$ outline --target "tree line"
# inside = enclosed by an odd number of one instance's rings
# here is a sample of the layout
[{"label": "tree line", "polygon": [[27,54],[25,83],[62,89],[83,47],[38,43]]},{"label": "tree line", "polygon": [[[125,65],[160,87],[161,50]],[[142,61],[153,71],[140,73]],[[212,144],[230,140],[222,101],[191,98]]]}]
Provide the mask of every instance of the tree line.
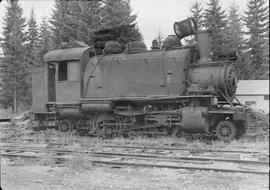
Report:
[{"label": "tree line", "polygon": [[[129,0],[97,0],[93,1],[83,0],[73,1],[55,0],[54,6],[51,18],[47,19],[44,17],[39,25],[33,9],[28,20],[23,15],[23,11],[18,0],[9,0],[6,9],[6,13],[3,24],[3,34],[2,45],[5,57],[0,66],[2,74],[0,83],[1,95],[0,103],[6,107],[13,107],[14,112],[31,108],[31,76],[30,72],[33,66],[41,64],[44,54],[51,50],[62,47],[65,42],[74,42],[91,46],[93,45],[102,49],[106,41],[111,40],[118,40],[122,45],[122,49],[131,40],[143,40],[142,36],[136,24],[136,14],[132,14],[132,11]],[[243,15],[240,13],[239,8],[233,0],[227,11],[223,10],[219,0],[209,0],[205,5],[197,0],[193,0],[190,9],[190,14],[197,21],[199,30],[207,30],[211,31],[213,52],[224,49],[229,50],[236,50],[238,53],[237,65],[241,79],[258,79],[268,70],[269,62],[269,10],[266,4],[265,0],[247,0],[247,9]],[[162,41],[160,32],[158,36],[160,42]],[[269,72],[267,76],[269,79]]]},{"label": "tree line", "polygon": [[219,0],[210,0],[205,4],[198,0],[193,0],[193,1],[190,7],[191,16],[195,19],[198,24],[198,30],[208,30],[211,32],[212,40],[212,48],[213,54],[218,53],[223,50],[230,51],[236,51],[238,55],[237,66],[240,78],[241,79],[269,79],[269,9],[265,0],[248,0],[247,2],[246,11],[242,14],[239,7],[234,0],[231,3],[227,10],[223,9]]}]

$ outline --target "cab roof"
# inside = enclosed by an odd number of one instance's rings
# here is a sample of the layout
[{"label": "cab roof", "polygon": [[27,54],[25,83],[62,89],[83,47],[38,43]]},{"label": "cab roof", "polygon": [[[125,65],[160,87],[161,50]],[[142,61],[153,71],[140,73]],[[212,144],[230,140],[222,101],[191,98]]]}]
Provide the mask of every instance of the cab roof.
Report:
[{"label": "cab roof", "polygon": [[92,47],[87,46],[89,47],[80,47],[76,48],[62,49],[53,50],[44,55],[44,62],[52,62],[59,61],[76,60],[80,60],[84,52],[90,48]]}]

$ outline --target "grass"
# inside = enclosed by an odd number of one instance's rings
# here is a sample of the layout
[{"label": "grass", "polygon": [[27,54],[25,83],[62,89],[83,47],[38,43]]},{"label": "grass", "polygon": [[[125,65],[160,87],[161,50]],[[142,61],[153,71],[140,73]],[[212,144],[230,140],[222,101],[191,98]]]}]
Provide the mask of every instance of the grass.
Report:
[{"label": "grass", "polygon": [[155,146],[159,147],[170,146],[185,146],[191,149],[213,148],[214,149],[236,149],[243,148],[253,150],[268,150],[269,146],[269,138],[257,138],[253,139],[247,138],[243,138],[239,140],[235,140],[230,142],[224,142],[216,140],[204,140],[206,139],[200,140],[201,139],[190,140],[184,137],[178,138],[166,137],[152,138],[141,136],[139,136],[132,138],[117,137],[110,139],[103,139],[90,137],[84,136],[86,137],[80,137],[73,133],[60,133],[55,130],[48,130],[37,136],[38,140],[47,139],[48,141],[52,140],[59,143],[63,143],[68,146],[64,147],[74,150],[80,150],[84,147],[90,148],[94,145],[97,146],[101,146],[105,144],[116,144],[124,146],[126,145],[141,146]]},{"label": "grass", "polygon": [[27,132],[24,127],[19,126],[15,123],[8,123],[10,124],[6,124],[5,129],[9,131],[6,131],[4,138],[9,140],[16,139],[27,134]]},{"label": "grass", "polygon": [[186,140],[182,138],[163,137],[156,138],[152,138],[141,136],[137,136],[139,137],[129,138],[118,137],[108,140],[106,140],[106,142],[115,144],[124,145],[134,145],[151,146],[164,146],[181,144],[186,143]]},{"label": "grass", "polygon": [[258,138],[252,139],[248,138],[244,138],[239,140],[234,140],[230,142],[225,142],[217,140],[208,140],[210,141],[203,140],[199,140],[199,139],[191,141],[186,139],[187,138],[173,138],[167,137],[155,138],[151,138],[137,137],[133,139],[127,138],[116,138],[109,141],[109,142],[114,143],[121,145],[131,145],[152,146],[156,146],[160,147],[169,146],[185,146],[189,149],[194,150],[199,150],[204,148],[221,149],[225,149],[229,150],[236,149],[242,149],[244,150],[269,152],[269,139],[267,138],[262,138],[264,139]]},{"label": "grass", "polygon": [[89,155],[80,153],[78,154],[74,154],[71,160],[69,160],[66,164],[66,166],[70,169],[74,171],[89,170],[93,167],[92,160],[91,162],[91,157]]},{"label": "grass", "polygon": [[231,142],[230,143],[227,147],[227,148],[231,148],[235,147],[242,148],[244,147],[249,150],[260,151],[265,151],[269,152],[269,139],[265,138],[267,139],[251,139],[251,141],[248,137],[247,139],[241,139],[237,141],[236,140]]},{"label": "grass", "polygon": [[[186,147],[193,151],[198,151],[204,148],[221,149],[225,149],[229,150],[236,149],[240,149],[254,151],[258,151],[269,152],[269,137],[263,138],[260,137],[254,138],[245,137],[239,140],[235,140],[230,142],[224,142],[216,140],[208,140],[196,138],[192,140],[186,137],[177,138],[167,137],[151,138],[143,136],[137,136],[132,138],[116,137],[112,139],[103,139],[95,137],[79,136],[75,133],[62,133],[57,131],[53,129],[49,129],[44,131],[40,131],[36,133],[25,129],[25,127],[19,126],[15,123],[8,125],[9,130],[5,139],[14,140],[14,142],[26,143],[29,141],[20,141],[20,138],[25,138],[29,137],[33,138],[35,143],[41,142],[45,141],[54,143],[65,144],[63,145],[59,145],[61,149],[78,150],[87,150],[93,147],[97,148],[105,144],[115,144],[124,146],[128,145],[135,146],[153,146],[162,148],[166,146],[181,147]],[[54,164],[53,155],[48,154],[41,162],[45,164]],[[79,158],[74,157],[75,160],[78,160]],[[86,160],[80,160],[84,162]],[[83,157],[79,159],[84,159]]]},{"label": "grass", "polygon": [[17,157],[13,159],[12,165],[15,166],[21,166],[25,164],[24,160],[22,158],[18,157]]},{"label": "grass", "polygon": [[[81,137],[73,133],[62,133],[52,129],[31,134],[26,130],[22,128],[17,129],[17,125],[10,126],[11,129],[8,135],[11,139],[15,137],[19,141],[19,137],[25,137],[30,136],[36,139],[36,143],[46,140],[49,142],[57,143],[61,144],[56,149],[77,150],[88,150],[94,147],[98,150],[98,147],[102,147],[102,145],[113,144],[124,146],[130,145],[131,146],[145,146],[152,147],[150,146],[158,147],[162,148],[167,146],[176,147],[184,147],[188,148],[192,152],[200,152],[203,148],[216,149],[233,150],[237,149],[255,151],[269,152],[269,139],[267,138],[262,139],[258,138],[253,139],[247,138],[243,138],[239,140],[235,140],[230,142],[224,142],[216,140],[202,140],[198,139],[192,140],[184,137],[178,138],[167,137],[151,138],[143,136],[139,136],[132,138],[117,137],[110,139],[103,139],[94,137]],[[66,167],[73,171],[90,170],[93,166],[90,155],[85,154],[81,153],[75,153],[70,160],[65,163]],[[41,165],[54,167],[58,164],[55,153],[49,153],[37,160],[37,163]],[[23,160],[18,160],[13,163],[19,165],[23,164]]]},{"label": "grass", "polygon": [[57,155],[54,153],[49,153],[39,159],[37,161],[38,164],[45,166],[52,166],[52,167],[56,166],[56,162],[57,163],[55,156]]},{"label": "grass", "polygon": [[84,137],[79,136],[74,133],[62,133],[57,131],[53,129],[49,129],[44,131],[42,131],[35,133],[20,126],[20,127],[15,124],[11,124],[8,128],[9,130],[5,137],[7,139],[18,139],[22,137],[26,138],[30,137],[34,138],[34,142],[45,141],[66,144],[70,146],[77,146],[77,144],[84,145],[82,146],[94,144],[96,145],[100,144],[101,145],[105,143],[110,143],[122,145],[133,145],[152,146],[181,145],[186,144],[190,146],[194,146],[194,144],[201,146],[210,146],[218,148],[224,148],[232,146],[245,146],[250,147],[265,146],[269,146],[269,138],[265,137],[248,138],[243,138],[239,140],[232,141],[229,143],[222,142],[217,140],[205,140],[195,139],[191,140],[188,138],[179,138],[167,137],[151,138],[143,136],[139,136],[131,138],[117,137],[110,139],[103,139],[84,136]]}]

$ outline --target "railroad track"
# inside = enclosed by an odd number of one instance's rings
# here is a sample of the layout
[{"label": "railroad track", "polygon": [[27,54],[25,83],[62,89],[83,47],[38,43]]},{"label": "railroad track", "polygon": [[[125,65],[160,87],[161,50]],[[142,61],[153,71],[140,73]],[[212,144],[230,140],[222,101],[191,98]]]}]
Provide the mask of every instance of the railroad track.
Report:
[{"label": "railroad track", "polygon": [[104,152],[100,151],[92,151],[70,150],[55,149],[44,147],[16,146],[7,146],[1,147],[2,154],[1,155],[5,157],[12,157],[33,158],[38,159],[49,153],[55,153],[55,159],[62,162],[72,159],[72,156],[78,154],[84,154],[91,157],[91,162],[95,164],[101,164],[121,166],[148,167],[171,168],[178,169],[201,170],[209,170],[223,172],[236,172],[243,173],[264,174],[269,174],[269,161],[250,160],[230,159],[220,158],[202,157],[180,156],[168,156],[152,154],[144,154],[118,153],[114,151],[108,151]]},{"label": "railroad track", "polygon": [[184,150],[182,151],[187,151],[204,152],[211,152],[224,153],[228,153],[245,154],[265,154],[267,153],[259,151],[241,150],[231,150],[219,149],[205,148],[201,148],[183,147],[170,147],[166,146],[162,147],[154,147],[136,146],[127,146],[109,145],[104,145],[105,147],[118,148],[138,149],[149,150],[164,150],[179,151]]},{"label": "railroad track", "polygon": [[[248,149],[248,146],[247,148],[243,147],[239,147],[238,149],[230,149],[232,150],[222,149],[212,148],[190,147],[189,148],[187,144],[177,144],[179,145],[173,147],[171,146],[144,146],[124,145],[120,145],[118,144],[112,145],[112,142],[106,142],[106,141],[101,144],[102,147],[112,148],[127,149],[131,149],[136,150],[134,149],[141,150],[152,150],[177,151],[187,151],[202,152],[223,153],[247,154],[260,154],[265,155],[269,157],[269,153],[265,151],[265,152],[260,151],[248,150],[242,150],[244,149]],[[61,146],[67,146],[70,144],[64,143],[58,143],[60,142],[56,140],[48,139],[39,140],[36,138],[25,138],[21,139],[17,139],[10,140],[0,139],[0,142],[5,143],[14,143],[14,140],[16,141],[17,140],[21,142],[30,142],[49,143],[50,145]],[[92,146],[90,145],[85,145],[82,144],[80,145],[84,147],[88,146]],[[74,141],[80,143],[79,139],[78,141]]]}]

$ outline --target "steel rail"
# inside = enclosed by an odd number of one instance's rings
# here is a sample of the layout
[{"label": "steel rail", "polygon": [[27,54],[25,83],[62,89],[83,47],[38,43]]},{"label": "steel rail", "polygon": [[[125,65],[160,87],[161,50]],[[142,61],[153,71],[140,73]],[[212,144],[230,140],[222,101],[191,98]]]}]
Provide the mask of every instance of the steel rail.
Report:
[{"label": "steel rail", "polygon": [[255,151],[236,150],[231,150],[213,149],[207,149],[203,148],[199,149],[193,148],[181,148],[163,147],[154,147],[136,146],[132,146],[110,145],[103,145],[104,147],[119,148],[124,148],[137,149],[141,149],[152,150],[150,149],[157,150],[185,150],[194,151],[211,152],[216,152],[233,153],[238,153],[255,154],[266,154],[265,152]]},{"label": "steel rail", "polygon": [[201,167],[185,166],[181,166],[158,164],[148,164],[136,163],[124,162],[106,161],[92,161],[92,163],[101,164],[111,165],[115,165],[122,166],[122,165],[127,166],[141,167],[162,168],[178,169],[197,170],[203,170],[220,172],[239,173],[249,173],[258,174],[269,175],[269,170],[268,172],[264,171],[257,171],[233,169],[214,168],[208,167]]},{"label": "steel rail", "polygon": [[204,157],[174,156],[165,156],[149,154],[139,154],[119,153],[111,152],[91,151],[85,151],[71,150],[53,149],[49,149],[45,147],[16,147],[12,146],[10,147],[0,147],[0,150],[4,150],[8,151],[10,150],[14,151],[33,152],[43,152],[74,153],[81,153],[91,155],[100,155],[125,157],[134,158],[150,158],[157,159],[181,161],[185,160],[186,161],[206,161],[225,162],[240,163],[251,164],[268,165],[269,167],[269,161],[246,160],[229,159],[217,158],[208,157]]},{"label": "steel rail", "polygon": [[[251,154],[263,154],[269,156],[269,153],[260,151],[239,150],[236,149],[232,150],[217,149],[205,148],[198,148],[198,149],[190,147],[171,147],[167,146],[161,147],[156,147],[138,146],[131,146],[115,145],[111,145],[110,141],[106,143],[102,144],[101,143],[101,147],[115,148],[126,148],[133,149],[152,150],[163,150],[180,151],[182,150],[187,151],[191,151],[210,152],[228,153],[232,153]],[[28,138],[30,139],[24,139],[22,140],[31,142],[30,141],[44,142],[48,142],[51,144],[62,145],[64,146],[69,144],[66,143],[58,143],[58,141],[53,142],[48,139],[40,140],[32,138],[34,139]],[[0,142],[7,142],[14,143],[14,141],[6,141],[2,139]],[[83,146],[89,146],[87,145],[80,145]],[[188,145],[184,144],[182,145],[186,146]],[[80,141],[75,141],[78,142]]]},{"label": "steel rail", "polygon": [[[217,168],[211,167],[185,166],[161,164],[142,163],[126,162],[120,161],[122,162],[111,161],[91,160],[91,163],[96,164],[108,165],[127,166],[137,167],[158,168],[180,169],[195,170],[199,170],[214,171],[219,172],[238,173],[248,173],[265,175],[269,175],[269,171],[257,171],[246,169],[248,170],[238,169],[233,169]],[[14,154],[10,154],[2,153],[1,155],[5,157],[20,157],[36,159],[37,158],[42,158],[42,156],[26,155]],[[67,158],[55,157],[56,160],[61,161],[68,161],[69,159]]]}]

